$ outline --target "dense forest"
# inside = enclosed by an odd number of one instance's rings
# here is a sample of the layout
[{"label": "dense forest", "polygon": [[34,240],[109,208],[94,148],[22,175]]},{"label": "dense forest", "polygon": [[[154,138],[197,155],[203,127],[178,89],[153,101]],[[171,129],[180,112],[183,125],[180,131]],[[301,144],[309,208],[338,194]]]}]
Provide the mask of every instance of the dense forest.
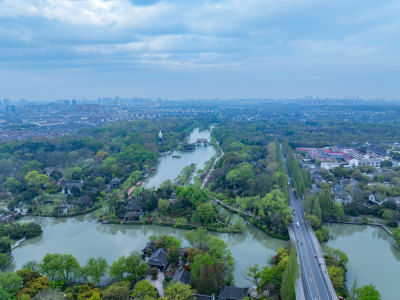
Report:
[{"label": "dense forest", "polygon": [[215,139],[219,141],[220,146],[224,152],[224,156],[218,161],[210,180],[209,189],[227,205],[252,216],[253,223],[263,226],[265,231],[280,236],[287,236],[287,226],[292,220],[288,197],[288,182],[278,144],[272,136],[263,136],[259,134],[260,128],[251,123],[242,123],[230,124],[219,124],[213,132]]},{"label": "dense forest", "polygon": [[[158,153],[176,148],[189,134],[194,127],[203,123],[191,120],[179,119],[165,119],[157,121],[138,121],[113,123],[97,128],[84,129],[75,136],[68,136],[51,139],[34,139],[23,141],[5,143],[0,145],[0,198],[7,202],[10,210],[20,205],[25,205],[27,212],[45,215],[59,214],[55,209],[61,203],[75,204],[75,213],[91,207],[105,197],[104,192],[112,179],[116,177],[127,185],[135,183],[141,178],[143,170],[147,171],[158,162]],[[157,136],[161,128],[164,132],[162,140]],[[89,197],[83,201],[76,201],[83,196]]]}]

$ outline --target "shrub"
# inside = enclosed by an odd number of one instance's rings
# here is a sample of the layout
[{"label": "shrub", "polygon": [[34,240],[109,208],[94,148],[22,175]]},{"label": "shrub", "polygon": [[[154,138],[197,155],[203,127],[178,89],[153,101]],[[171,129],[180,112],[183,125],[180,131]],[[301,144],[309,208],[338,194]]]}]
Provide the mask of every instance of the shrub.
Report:
[{"label": "shrub", "polygon": [[158,277],[158,272],[159,270],[155,267],[154,267],[150,269],[149,274],[151,276],[152,280],[156,280]]},{"label": "shrub", "polygon": [[397,228],[398,226],[398,222],[396,221],[390,221],[386,223],[386,225],[393,228]]}]

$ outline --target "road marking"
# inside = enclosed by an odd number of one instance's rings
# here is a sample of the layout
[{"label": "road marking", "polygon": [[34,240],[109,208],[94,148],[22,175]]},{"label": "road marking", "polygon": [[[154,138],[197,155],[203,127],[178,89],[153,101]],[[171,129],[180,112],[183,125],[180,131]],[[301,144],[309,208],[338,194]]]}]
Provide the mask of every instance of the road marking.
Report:
[{"label": "road marking", "polygon": [[[309,283],[306,278],[307,276],[307,272],[306,270],[301,247],[299,247],[298,250],[299,250],[300,260],[300,265],[302,268],[304,272],[304,277],[305,281],[307,284],[310,295],[312,298],[312,291]],[[300,240],[298,235],[298,231],[299,229],[294,228],[294,232],[296,240],[298,241]],[[304,288],[306,289],[306,285]]]},{"label": "road marking", "polygon": [[[313,252],[314,250],[316,254],[317,252],[316,247],[313,241],[313,240],[308,232],[308,228],[303,218],[300,217],[301,224],[302,224],[305,230],[308,234],[307,233],[307,237],[311,245]],[[329,287],[326,285],[328,284],[325,280],[325,278],[321,271],[320,267],[317,265],[316,267],[321,278],[323,283],[323,285],[325,292],[329,298],[333,298],[331,296],[330,290],[328,293]],[[299,210],[301,208],[299,204],[298,206]],[[297,206],[295,205],[294,205],[295,207]]]},{"label": "road marking", "polygon": [[311,264],[309,260],[309,257],[306,244],[305,241],[304,236],[301,230],[300,230],[303,240],[306,252],[306,254],[308,262],[312,276],[314,281],[318,296],[319,300],[321,300],[321,299],[318,288],[316,283],[315,278],[313,274],[312,267],[311,269]]}]

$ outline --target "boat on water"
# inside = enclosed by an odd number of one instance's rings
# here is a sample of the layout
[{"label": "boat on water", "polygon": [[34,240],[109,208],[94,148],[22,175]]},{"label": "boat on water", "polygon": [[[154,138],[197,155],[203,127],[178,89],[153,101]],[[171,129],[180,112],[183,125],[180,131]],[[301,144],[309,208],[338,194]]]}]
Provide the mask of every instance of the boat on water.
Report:
[{"label": "boat on water", "polygon": [[173,158],[181,158],[181,156],[177,155],[172,155]]}]

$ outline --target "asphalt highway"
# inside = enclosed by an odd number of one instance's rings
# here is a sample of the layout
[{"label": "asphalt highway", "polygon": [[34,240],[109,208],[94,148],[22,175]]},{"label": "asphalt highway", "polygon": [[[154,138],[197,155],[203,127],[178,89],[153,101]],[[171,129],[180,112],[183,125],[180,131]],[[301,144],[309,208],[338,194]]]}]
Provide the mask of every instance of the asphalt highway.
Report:
[{"label": "asphalt highway", "polygon": [[[302,276],[303,286],[306,298],[306,299],[317,300],[332,300],[334,299],[329,291],[328,285],[323,274],[325,268],[321,268],[320,259],[317,255],[316,249],[310,236],[310,233],[304,217],[304,211],[302,203],[300,199],[298,199],[293,191],[292,180],[289,180],[290,190],[290,204],[293,214],[294,223],[291,225],[295,235],[297,251],[300,263],[300,271]],[[286,162],[281,145],[281,152],[284,162],[287,175],[290,177]]]}]

